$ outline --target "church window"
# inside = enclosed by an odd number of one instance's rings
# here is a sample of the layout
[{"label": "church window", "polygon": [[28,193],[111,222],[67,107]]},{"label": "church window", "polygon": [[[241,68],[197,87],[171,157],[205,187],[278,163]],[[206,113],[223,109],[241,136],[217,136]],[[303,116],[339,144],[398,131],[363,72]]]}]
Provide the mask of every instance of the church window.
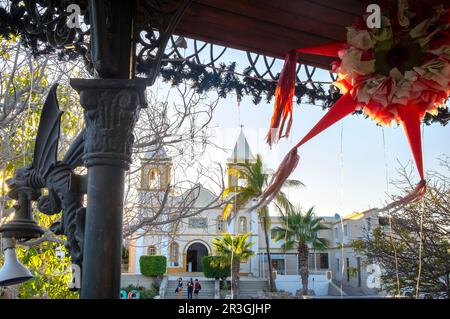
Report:
[{"label": "church window", "polygon": [[179,255],[179,246],[177,242],[172,242],[170,245],[170,250],[169,254],[170,262],[178,263]]},{"label": "church window", "polygon": [[147,249],[147,255],[153,256],[157,254],[157,250],[155,246],[149,246]]},{"label": "church window", "polygon": [[247,221],[246,217],[240,217],[239,220],[239,232],[242,233],[246,233],[247,231]]},{"label": "church window", "polygon": [[207,219],[205,218],[190,218],[189,221],[189,227],[192,228],[207,228]]},{"label": "church window", "polygon": [[237,186],[239,187],[243,187],[243,188],[247,186],[248,185],[248,181],[247,178],[243,177],[240,174],[237,180]]},{"label": "church window", "polygon": [[217,218],[217,232],[224,232],[225,230],[225,223],[223,219],[222,220],[222,216],[219,215]]},{"label": "church window", "polygon": [[148,177],[148,181],[149,189],[159,189],[160,187],[160,171],[156,168],[152,168],[149,172]]}]

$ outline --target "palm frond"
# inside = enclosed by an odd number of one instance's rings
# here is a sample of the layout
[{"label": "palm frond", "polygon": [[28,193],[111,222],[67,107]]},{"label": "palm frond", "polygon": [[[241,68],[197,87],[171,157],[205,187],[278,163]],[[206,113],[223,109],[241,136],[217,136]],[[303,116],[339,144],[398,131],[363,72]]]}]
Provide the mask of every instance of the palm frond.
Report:
[{"label": "palm frond", "polygon": [[305,184],[298,180],[287,180],[285,181],[283,186],[288,187],[305,187]]},{"label": "palm frond", "polygon": [[289,242],[294,242],[298,244],[302,242],[309,244],[314,248],[319,249],[325,249],[328,245],[328,240],[319,237],[320,230],[327,229],[329,228],[323,224],[323,219],[316,217],[312,206],[312,208],[303,213],[300,208],[294,208],[281,218],[282,220],[282,226],[278,226],[274,230],[276,234],[276,240],[282,240],[283,238],[287,240],[286,244]]},{"label": "palm frond", "polygon": [[245,260],[254,255],[254,253],[251,249],[251,247],[254,243],[248,241],[249,237],[251,233],[234,235],[228,234],[224,234],[222,238],[215,238],[212,243],[215,254],[219,257],[220,261],[226,266],[226,262],[231,263],[231,257],[238,261]]}]

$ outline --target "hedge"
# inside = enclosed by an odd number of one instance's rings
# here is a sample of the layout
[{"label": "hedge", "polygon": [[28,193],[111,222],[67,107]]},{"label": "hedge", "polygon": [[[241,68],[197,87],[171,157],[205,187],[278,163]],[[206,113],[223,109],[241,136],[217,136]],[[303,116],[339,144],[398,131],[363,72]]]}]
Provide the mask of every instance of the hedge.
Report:
[{"label": "hedge", "polygon": [[166,272],[167,260],[165,256],[161,256],[157,255],[159,256],[141,256],[139,260],[141,273],[145,276],[160,276],[164,274]]},{"label": "hedge", "polygon": [[210,278],[217,278],[215,279],[227,277],[231,275],[231,270],[230,266],[228,266],[224,268],[220,267],[217,262],[217,266],[213,265],[212,266],[213,261],[221,257],[215,256],[205,256],[203,257],[202,258],[202,262],[203,272],[205,276],[205,277]]}]

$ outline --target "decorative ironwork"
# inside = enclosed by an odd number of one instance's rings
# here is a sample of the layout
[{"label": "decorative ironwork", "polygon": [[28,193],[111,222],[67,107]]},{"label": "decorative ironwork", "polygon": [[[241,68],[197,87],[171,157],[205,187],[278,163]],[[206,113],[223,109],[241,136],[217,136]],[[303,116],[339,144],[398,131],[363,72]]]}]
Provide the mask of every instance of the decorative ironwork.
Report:
[{"label": "decorative ironwork", "polygon": [[[256,80],[265,81],[277,82],[279,74],[281,59],[245,51],[240,51],[221,46],[193,39],[185,39],[175,35],[170,38],[170,48],[167,48],[163,60],[164,64],[185,61],[193,61],[195,64],[209,68],[215,72],[230,72],[239,76],[252,78]],[[297,82],[302,83],[310,83],[313,87],[315,83],[330,84],[335,80],[335,75],[328,71],[329,79],[321,81],[313,78],[317,68],[303,64],[299,64],[297,68]],[[220,66],[225,62],[224,55],[233,50],[233,56],[238,60],[242,60],[246,59],[246,65],[241,72],[234,69],[225,69]],[[182,54],[181,49],[186,49],[190,49],[189,53],[183,52]],[[302,74],[301,70],[304,70],[306,77]]]},{"label": "decorative ironwork", "polygon": [[[182,16],[182,14],[193,0],[146,0],[137,2],[133,29],[136,46],[135,58],[136,66],[136,75],[145,75],[150,86],[158,74],[160,60],[165,64],[189,60],[200,66],[208,67],[216,72],[229,72],[241,76],[249,77],[256,80],[277,81],[280,66],[275,63],[278,59],[254,53],[235,50],[234,54],[241,54],[240,60],[246,56],[247,64],[241,71],[220,68],[224,61],[220,59],[232,49],[191,39],[185,39],[171,35]],[[42,54],[54,49],[59,51],[61,57],[71,59],[80,55],[85,61],[89,70],[93,72],[91,59],[90,44],[90,18],[88,2],[84,0],[62,0],[58,1],[44,0],[37,1],[29,0],[24,1],[16,0],[11,0],[9,11],[14,20],[22,23],[25,33],[31,36],[24,40],[33,50],[35,54]],[[304,65],[298,65],[298,83],[310,83],[313,87],[318,82],[328,84],[334,80],[332,73],[329,81],[318,81],[313,78],[317,68]],[[70,4],[76,4],[80,9],[80,27],[70,28],[67,24],[70,19],[70,13],[67,9]],[[188,47],[189,54],[182,53]]]},{"label": "decorative ironwork", "polygon": [[[235,90],[239,99],[243,93],[251,95],[255,104],[259,103],[264,95],[266,100],[271,100],[282,62],[275,58],[249,52],[233,50],[233,60],[238,61],[242,68],[238,70],[235,63],[225,64],[225,57],[232,49],[194,40],[185,39],[171,35],[183,13],[191,1],[161,0],[144,0],[137,1],[134,15],[135,75],[146,77],[148,86],[152,84],[159,72],[165,80],[177,83],[176,73],[185,70],[196,72],[198,78],[194,80],[200,91],[213,88],[218,89],[221,96],[225,97],[230,90]],[[23,40],[36,54],[46,53],[57,48],[62,59],[73,59],[80,56],[84,59],[87,68],[93,75],[94,71],[91,56],[90,43],[90,8],[87,0],[62,0],[58,1],[44,0],[10,0],[7,31],[14,31],[24,35]],[[329,107],[339,96],[334,86],[327,87],[336,79],[333,74],[308,65],[298,65],[296,97],[307,96],[307,102],[314,104],[320,102],[323,108]],[[67,28],[68,13],[67,6],[71,4],[78,5],[83,18],[79,28]],[[434,122],[447,123],[450,118],[449,111],[442,108],[437,116],[428,116],[424,119],[427,124]],[[208,69],[213,74],[207,79],[218,81],[218,77],[222,75],[220,87],[206,84],[201,78],[206,75]],[[228,75],[232,83],[223,83]]]},{"label": "decorative ironwork", "polygon": [[[20,216],[27,216],[27,218],[20,218],[18,222],[28,219],[25,223],[6,223],[0,230],[4,236],[26,239],[42,236],[43,231],[34,226],[35,222],[32,220],[31,201],[38,201],[38,209],[43,213],[50,215],[62,212],[62,217],[60,221],[53,224],[50,228],[56,235],[66,235],[68,240],[67,246],[73,262],[81,267],[83,256],[84,222],[85,209],[83,205],[83,188],[70,187],[70,182],[74,177],[73,168],[82,165],[82,159],[84,144],[84,131],[81,132],[69,149],[62,161],[57,160],[58,141],[60,136],[60,122],[61,112],[57,103],[56,92],[57,85],[54,85],[50,90],[43,108],[40,120],[32,163],[16,170],[13,178],[8,181],[10,189],[8,196],[18,200],[16,207],[16,214]],[[43,187],[48,189],[48,195],[42,195],[40,191]]]},{"label": "decorative ironwork", "polygon": [[[189,39],[181,41],[182,38],[175,35],[171,37],[170,41],[171,47],[166,49],[165,55],[163,59],[163,65],[182,63],[188,61],[209,69],[215,73],[228,73],[239,76],[245,80],[251,80],[277,83],[283,61],[280,59],[246,51],[240,51],[217,45],[193,39]],[[319,89],[324,85],[331,85],[336,78],[333,73],[321,70],[319,75],[318,68],[304,64],[299,64],[297,68],[297,80],[298,86],[304,86],[315,90]],[[230,64],[227,68],[225,65],[226,58],[224,58],[231,50],[235,61],[245,61],[245,66],[238,71],[235,64]],[[184,44],[180,47],[179,43]],[[185,50],[182,54],[181,49]]]},{"label": "decorative ironwork", "polygon": [[149,86],[153,84],[159,72],[160,64],[166,48],[166,46],[183,14],[193,0],[148,0],[138,2],[137,11],[134,28],[135,32],[135,40],[137,44],[136,61],[136,65],[137,73],[145,73],[147,77]]},{"label": "decorative ironwork", "polygon": [[127,169],[131,160],[131,152],[134,139],[132,132],[138,116],[138,107],[146,107],[146,101],[144,93],[146,85],[145,80],[139,79],[130,80],[114,79],[71,79],[71,86],[80,93],[80,102],[85,110],[85,123],[86,127],[83,162],[86,167],[102,164],[117,166]]}]

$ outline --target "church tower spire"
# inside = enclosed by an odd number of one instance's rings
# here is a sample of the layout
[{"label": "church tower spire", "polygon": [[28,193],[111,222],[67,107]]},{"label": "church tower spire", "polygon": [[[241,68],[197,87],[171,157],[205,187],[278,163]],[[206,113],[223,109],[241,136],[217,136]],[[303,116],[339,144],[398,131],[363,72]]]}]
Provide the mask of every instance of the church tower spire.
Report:
[{"label": "church tower spire", "polygon": [[233,151],[228,159],[227,159],[229,164],[238,163],[252,162],[256,160],[251,150],[248,142],[245,136],[243,129],[243,125],[241,125],[241,128],[240,133],[234,147]]},{"label": "church tower spire", "polygon": [[237,163],[252,163],[256,160],[251,150],[248,142],[244,134],[243,125],[241,125],[241,129],[233,150],[228,159],[227,160],[228,187],[239,186],[239,177],[229,169],[235,168]]}]

